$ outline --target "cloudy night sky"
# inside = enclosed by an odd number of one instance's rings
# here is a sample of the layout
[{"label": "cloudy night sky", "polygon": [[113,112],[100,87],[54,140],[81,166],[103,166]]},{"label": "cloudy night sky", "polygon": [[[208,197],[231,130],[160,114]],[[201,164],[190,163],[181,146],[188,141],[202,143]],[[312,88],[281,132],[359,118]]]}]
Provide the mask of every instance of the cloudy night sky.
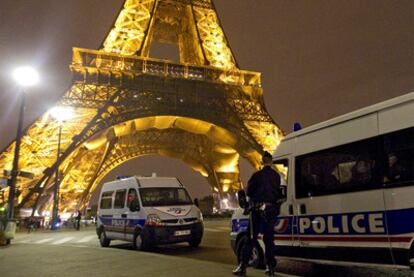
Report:
[{"label": "cloudy night sky", "polygon": [[[414,90],[414,1],[408,0],[215,0],[217,10],[230,44],[242,69],[262,72],[265,102],[268,110],[277,123],[289,134],[294,121],[307,126]],[[0,0],[0,148],[4,148],[15,137],[18,108],[18,89],[11,79],[11,72],[17,65],[28,64],[38,67],[42,81],[38,87],[31,89],[25,116],[26,126],[53,105],[70,85],[71,75],[68,67],[71,61],[72,47],[98,49],[122,6],[124,0]],[[159,157],[145,157],[126,163],[107,176],[135,174],[146,175],[157,172],[161,175],[179,176],[187,186],[193,196],[199,197],[211,193],[207,181],[180,161]],[[252,172],[252,168],[243,160],[241,166],[244,181]],[[171,53],[157,52],[156,58],[171,58]]]}]

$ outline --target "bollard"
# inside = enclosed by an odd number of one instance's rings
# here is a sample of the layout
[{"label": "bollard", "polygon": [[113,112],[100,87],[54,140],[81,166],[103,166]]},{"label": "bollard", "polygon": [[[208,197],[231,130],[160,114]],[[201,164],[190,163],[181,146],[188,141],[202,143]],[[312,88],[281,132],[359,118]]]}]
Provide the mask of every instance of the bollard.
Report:
[{"label": "bollard", "polygon": [[16,228],[16,221],[14,220],[8,220],[4,229],[4,237],[6,244],[10,244],[11,240],[15,238]]},{"label": "bollard", "polygon": [[5,231],[6,233],[6,226],[7,224],[5,220],[0,220],[0,246],[4,246],[4,245],[8,244],[9,241],[6,238]]}]

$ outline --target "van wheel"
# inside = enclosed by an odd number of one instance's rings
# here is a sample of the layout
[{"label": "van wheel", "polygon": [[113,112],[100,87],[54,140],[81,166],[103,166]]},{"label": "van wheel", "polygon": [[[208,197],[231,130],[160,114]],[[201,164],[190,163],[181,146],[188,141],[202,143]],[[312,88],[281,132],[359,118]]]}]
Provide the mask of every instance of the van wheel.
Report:
[{"label": "van wheel", "polygon": [[105,232],[103,228],[102,231],[101,230],[99,238],[100,244],[103,247],[109,247],[110,243],[110,239],[107,238]]},{"label": "van wheel", "polygon": [[147,251],[151,249],[152,247],[152,246],[148,241],[148,239],[144,239],[146,238],[141,234],[143,233],[136,233],[136,235],[134,237],[133,245],[136,250]]},{"label": "van wheel", "polygon": [[[252,248],[252,253],[248,263],[248,265],[254,268],[260,269],[264,269],[265,268],[264,259],[264,254],[262,249],[260,246],[256,240]],[[246,235],[243,235],[239,240],[236,247],[237,251],[237,255],[238,261],[239,263],[242,259],[242,250],[244,246],[248,239]]]},{"label": "van wheel", "polygon": [[198,238],[188,241],[188,242],[190,246],[191,247],[196,248],[201,244],[202,238],[200,238],[202,237]]},{"label": "van wheel", "polygon": [[408,259],[409,259],[408,262],[409,265],[411,270],[414,270],[414,243],[413,243],[410,248],[409,256]]},{"label": "van wheel", "polygon": [[136,234],[134,238],[134,240],[133,244],[135,249],[138,250],[143,250],[143,242],[142,238],[140,234]]}]

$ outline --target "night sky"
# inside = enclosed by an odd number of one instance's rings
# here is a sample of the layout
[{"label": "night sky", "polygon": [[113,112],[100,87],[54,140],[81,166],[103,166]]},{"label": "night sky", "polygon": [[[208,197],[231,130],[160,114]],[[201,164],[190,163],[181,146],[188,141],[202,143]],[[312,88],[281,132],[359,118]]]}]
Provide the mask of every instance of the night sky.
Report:
[{"label": "night sky", "polygon": [[[268,110],[278,124],[289,134],[293,123],[297,121],[306,126],[328,119],[383,100],[414,91],[414,1],[408,0],[216,0],[215,3],[225,31],[239,64],[242,69],[262,72],[265,100]],[[26,126],[55,103],[70,84],[71,76],[68,66],[71,62],[72,46],[95,49],[101,45],[124,0],[0,0],[0,148],[5,147],[15,136],[18,108],[17,97],[18,89],[11,80],[10,74],[14,67],[24,64],[32,64],[41,72],[42,83],[36,88],[31,89],[26,114]],[[118,168],[109,176],[134,174],[147,175],[157,171],[160,175],[179,176],[189,189],[191,194],[198,197],[209,194],[209,186],[203,178],[180,161],[159,157],[146,157],[129,162]],[[241,166],[244,181],[251,173],[253,169],[243,160]]]}]

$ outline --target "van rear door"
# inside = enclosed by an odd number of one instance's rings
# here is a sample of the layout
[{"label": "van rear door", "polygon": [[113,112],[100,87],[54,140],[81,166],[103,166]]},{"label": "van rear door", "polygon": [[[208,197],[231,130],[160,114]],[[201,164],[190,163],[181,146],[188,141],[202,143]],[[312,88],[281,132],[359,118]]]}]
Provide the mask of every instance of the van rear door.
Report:
[{"label": "van rear door", "polygon": [[127,219],[127,212],[126,203],[127,189],[119,189],[121,190],[116,190],[114,200],[113,215],[112,222],[112,226],[111,230],[113,231],[115,236],[119,239],[124,240],[125,238],[126,227]]},{"label": "van rear door", "polygon": [[102,190],[99,204],[98,221],[104,228],[106,231],[110,231],[112,227],[112,222],[113,212],[112,214],[113,201],[114,191],[103,191]]},{"label": "van rear door", "polygon": [[[387,134],[381,137],[383,145],[384,153],[382,161],[383,169],[381,172],[383,173],[384,193],[387,223],[390,237],[390,245],[392,250],[393,258],[396,264],[400,264],[407,265],[410,253],[411,242],[413,238],[414,228],[414,207],[413,203],[414,195],[414,128],[410,128]],[[414,260],[410,262],[414,264]]]}]

